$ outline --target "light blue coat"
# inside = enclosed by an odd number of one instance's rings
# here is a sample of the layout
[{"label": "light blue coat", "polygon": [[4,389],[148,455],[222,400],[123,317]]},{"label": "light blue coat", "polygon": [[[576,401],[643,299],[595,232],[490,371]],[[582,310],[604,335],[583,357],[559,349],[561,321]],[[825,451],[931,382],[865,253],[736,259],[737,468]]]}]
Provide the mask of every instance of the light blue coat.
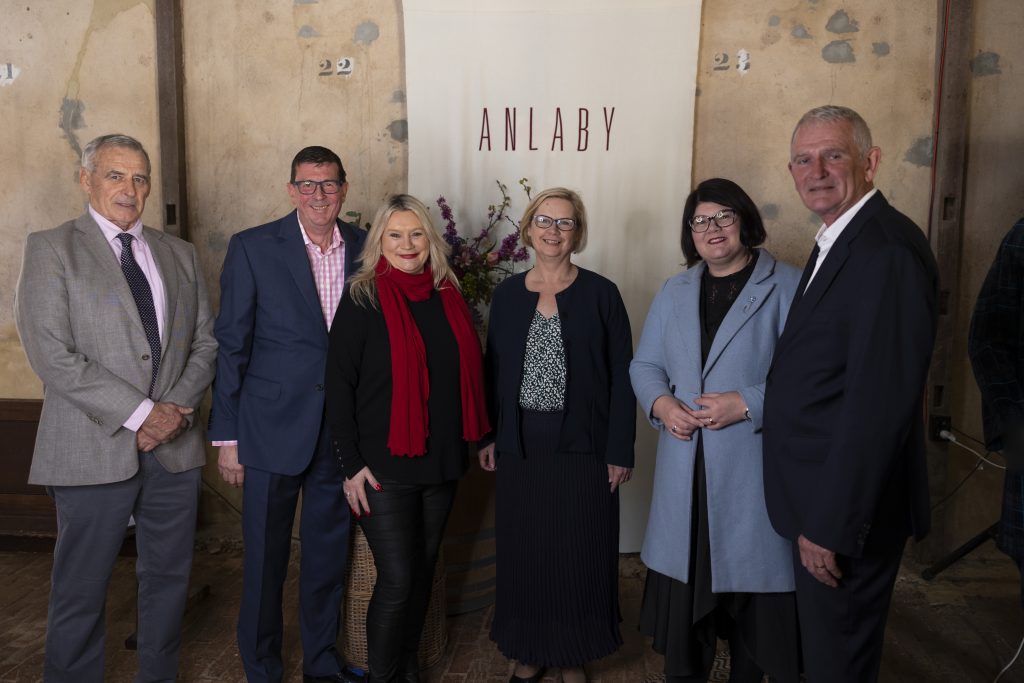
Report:
[{"label": "light blue coat", "polygon": [[638,402],[659,434],[653,494],[641,558],[649,568],[686,583],[689,579],[696,438],[685,442],[672,437],[660,421],[651,417],[651,408],[658,397],[670,393],[692,408],[700,393],[739,391],[748,406],[751,421],[741,421],[720,430],[702,431],[707,485],[713,592],[782,592],[794,590],[790,543],[775,532],[768,519],[763,490],[761,425],[765,378],[801,274],[796,268],[775,259],[763,248],[750,278],[723,321],[712,344],[706,365],[701,371],[700,297],[703,262],[667,280],[653,301],[629,372]]}]

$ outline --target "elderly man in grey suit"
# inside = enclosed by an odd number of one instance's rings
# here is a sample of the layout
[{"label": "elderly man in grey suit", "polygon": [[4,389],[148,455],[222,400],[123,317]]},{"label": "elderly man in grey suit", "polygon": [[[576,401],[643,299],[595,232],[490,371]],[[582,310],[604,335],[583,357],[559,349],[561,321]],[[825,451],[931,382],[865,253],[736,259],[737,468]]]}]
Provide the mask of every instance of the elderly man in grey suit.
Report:
[{"label": "elderly man in grey suit", "polygon": [[44,402],[28,481],[46,486],[56,504],[58,524],[48,615],[44,675],[46,681],[102,682],[104,675],[104,610],[107,585],[131,516],[136,524],[138,599],[138,681],[170,681],[176,679],[182,617],[187,596],[200,478],[205,458],[202,436],[194,412],[213,377],[216,351],[211,310],[193,247],[184,241],[142,225],[140,217],[151,186],[150,161],[141,143],[125,135],[106,135],[91,141],[84,150],[78,181],[90,200],[88,211],[73,221],[28,236],[15,304],[17,325],[29,362],[44,384]]}]

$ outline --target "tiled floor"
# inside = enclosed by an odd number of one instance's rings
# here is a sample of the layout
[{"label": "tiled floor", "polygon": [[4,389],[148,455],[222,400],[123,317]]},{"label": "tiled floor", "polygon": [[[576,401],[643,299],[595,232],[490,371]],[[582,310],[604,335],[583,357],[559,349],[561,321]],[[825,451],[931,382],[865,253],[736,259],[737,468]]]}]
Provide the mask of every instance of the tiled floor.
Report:
[{"label": "tiled floor", "polygon": [[[907,560],[900,576],[889,623],[882,678],[887,683],[991,682],[1016,649],[1024,632],[1024,612],[1020,609],[1018,580],[1014,566],[988,544],[929,583],[919,578],[920,567]],[[209,596],[188,613],[184,636],[180,681],[243,681],[234,638],[235,619],[241,586],[241,557],[236,544],[224,547],[213,543],[197,552],[192,583],[211,586]],[[40,681],[50,562],[47,552],[0,552],[0,682]],[[509,678],[509,666],[487,637],[491,608],[448,619],[448,645],[440,663],[425,673],[425,683],[502,683]],[[594,683],[637,683],[656,680],[662,664],[635,629],[643,580],[643,568],[634,557],[623,557],[621,585],[625,645],[616,654],[593,664],[590,670]],[[112,581],[108,609],[107,681],[130,681],[134,671],[133,654],[121,646],[134,627],[133,561],[127,558],[119,561]],[[295,610],[295,566],[287,590],[285,647],[289,681],[301,681],[301,666]],[[1000,682],[1024,682],[1024,661],[1018,661]],[[553,672],[544,681],[558,680]]]}]

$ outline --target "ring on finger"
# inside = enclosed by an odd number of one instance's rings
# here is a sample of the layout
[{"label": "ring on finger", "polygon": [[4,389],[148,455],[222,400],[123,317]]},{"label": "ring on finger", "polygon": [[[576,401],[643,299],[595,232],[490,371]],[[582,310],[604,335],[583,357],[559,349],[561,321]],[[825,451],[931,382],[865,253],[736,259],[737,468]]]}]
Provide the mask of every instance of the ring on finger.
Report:
[{"label": "ring on finger", "polygon": [[714,424],[714,422],[713,418],[709,417],[707,418],[707,422],[710,426],[710,424]]}]

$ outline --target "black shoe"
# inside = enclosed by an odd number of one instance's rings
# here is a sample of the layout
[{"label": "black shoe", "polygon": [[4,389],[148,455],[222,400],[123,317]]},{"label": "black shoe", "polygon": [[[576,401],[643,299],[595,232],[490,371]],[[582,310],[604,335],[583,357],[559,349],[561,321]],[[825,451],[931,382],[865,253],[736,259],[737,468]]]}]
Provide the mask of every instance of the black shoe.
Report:
[{"label": "black shoe", "polygon": [[540,683],[546,671],[545,667],[541,667],[533,676],[526,678],[519,677],[513,674],[509,680],[509,683]]},{"label": "black shoe", "polygon": [[347,670],[343,670],[334,674],[323,676],[314,676],[303,673],[303,683],[364,683],[364,677],[355,674]]}]

